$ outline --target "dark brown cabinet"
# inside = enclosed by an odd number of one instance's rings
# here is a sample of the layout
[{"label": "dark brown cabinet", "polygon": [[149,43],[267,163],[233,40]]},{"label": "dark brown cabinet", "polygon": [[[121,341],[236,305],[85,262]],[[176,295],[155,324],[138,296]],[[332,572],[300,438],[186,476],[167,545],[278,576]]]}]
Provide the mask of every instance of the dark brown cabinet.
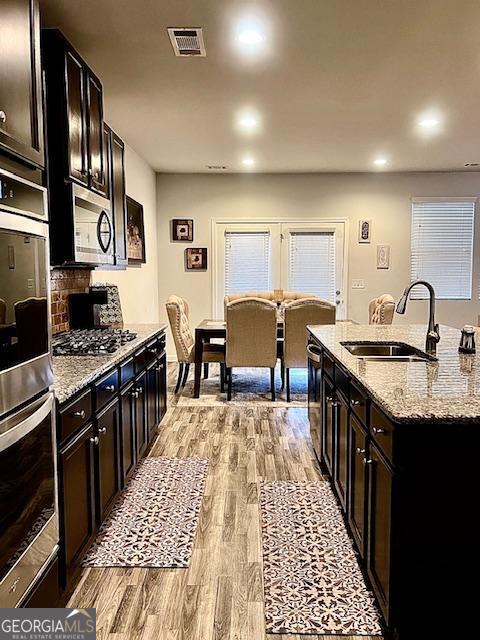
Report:
[{"label": "dark brown cabinet", "polygon": [[94,448],[99,436],[94,436],[93,424],[89,424],[65,447],[59,452],[60,494],[60,526],[61,548],[65,575],[61,577],[64,585],[75,571],[82,556],[93,539],[95,531],[94,482]]},{"label": "dark brown cabinet", "polygon": [[391,551],[390,545],[391,535],[391,512],[393,473],[374,446],[370,445],[369,457],[364,461],[369,470],[368,513],[368,527],[369,531],[367,557],[367,571],[388,624],[389,618],[390,586],[390,573]]},{"label": "dark brown cabinet", "polygon": [[324,436],[323,457],[323,461],[327,468],[330,474],[333,474],[334,450],[334,435],[335,415],[337,402],[335,398],[333,385],[325,376],[323,379],[323,395],[324,401],[322,410],[323,412]]},{"label": "dark brown cabinet", "polygon": [[120,393],[121,415],[121,433],[122,455],[122,482],[125,483],[135,467],[136,459],[135,444],[136,440],[135,411],[135,399],[136,393],[132,382]]},{"label": "dark brown cabinet", "polygon": [[77,52],[57,29],[43,29],[42,34],[42,57],[46,80],[46,114],[49,157],[49,172],[54,174],[50,181],[51,188],[55,189],[56,180],[71,179],[106,197],[107,179],[104,164],[103,93],[100,81]]},{"label": "dark brown cabinet", "polygon": [[334,430],[335,454],[335,462],[333,466],[333,477],[338,497],[344,509],[346,509],[347,501],[348,460],[348,408],[346,403],[341,394],[338,393],[335,410]]},{"label": "dark brown cabinet", "polygon": [[111,186],[110,190],[111,198],[111,202],[115,232],[115,264],[118,266],[127,266],[128,262],[127,257],[127,221],[126,204],[125,181],[125,153],[123,141],[111,130],[110,139],[110,180]]},{"label": "dark brown cabinet", "polygon": [[38,167],[44,168],[42,102],[40,52],[40,26],[37,0],[2,0],[0,11],[0,150]]},{"label": "dark brown cabinet", "polygon": [[147,392],[146,401],[146,421],[148,441],[150,442],[155,434],[158,425],[166,411],[166,355],[159,360],[154,362],[148,367],[146,377]]},{"label": "dark brown cabinet", "polygon": [[366,434],[360,423],[353,414],[350,414],[349,427],[349,476],[350,480],[349,485],[349,506],[348,510],[350,527],[361,556],[365,556],[366,492],[366,447],[367,445]]},{"label": "dark brown cabinet", "polygon": [[148,437],[146,431],[146,372],[137,378],[134,387],[135,411],[136,453],[137,460],[142,457],[148,444]]},{"label": "dark brown cabinet", "polygon": [[97,523],[99,527],[110,510],[114,500],[121,488],[120,473],[120,467],[119,400],[116,400],[97,416],[97,431],[98,435],[97,454],[97,467],[98,471],[97,484]]}]

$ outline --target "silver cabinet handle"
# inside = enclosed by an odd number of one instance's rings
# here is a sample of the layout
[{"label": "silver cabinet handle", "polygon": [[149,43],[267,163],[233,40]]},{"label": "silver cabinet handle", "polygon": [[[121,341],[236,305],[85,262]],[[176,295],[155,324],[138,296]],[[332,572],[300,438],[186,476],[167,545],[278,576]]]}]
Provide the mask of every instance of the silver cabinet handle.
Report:
[{"label": "silver cabinet handle", "polygon": [[132,398],[137,399],[138,399],[139,395],[137,391],[131,391],[130,394]]},{"label": "silver cabinet handle", "polygon": [[99,444],[99,440],[98,436],[95,436],[90,438],[90,442],[95,445],[97,445]]},{"label": "silver cabinet handle", "polygon": [[104,434],[107,432],[107,428],[106,427],[103,427],[99,428],[98,432],[103,435]]},{"label": "silver cabinet handle", "polygon": [[115,387],[114,385],[108,385],[104,387],[105,390],[110,392],[114,392],[116,388]]},{"label": "silver cabinet handle", "polygon": [[371,465],[373,462],[373,460],[371,459],[364,458],[363,461],[364,465]]},{"label": "silver cabinet handle", "polygon": [[386,433],[385,429],[381,428],[373,427],[373,433],[376,434],[384,434]]},{"label": "silver cabinet handle", "polygon": [[73,414],[74,417],[77,417],[83,419],[86,417],[86,414],[84,410],[79,410],[81,411],[75,411]]},{"label": "silver cabinet handle", "polygon": [[[319,363],[321,362],[321,353],[319,348],[314,345],[309,344],[308,346],[307,344],[307,349],[308,358],[314,362]],[[318,351],[315,350],[318,349]]]},{"label": "silver cabinet handle", "polygon": [[362,448],[358,447],[356,448],[356,452],[358,455],[363,454],[364,454],[366,450]]},{"label": "silver cabinet handle", "polygon": [[7,120],[7,116],[5,112],[6,111],[0,110],[0,122],[3,124],[5,124]]},{"label": "silver cabinet handle", "polygon": [[360,401],[355,399],[351,399],[350,402],[351,406],[357,406],[361,404],[361,402]]},{"label": "silver cabinet handle", "polygon": [[152,349],[148,349],[148,352],[153,355],[157,354],[158,350],[157,348],[150,348]]},{"label": "silver cabinet handle", "polygon": [[137,387],[135,390],[136,393],[140,395],[141,394],[143,393],[143,388],[141,387]]},{"label": "silver cabinet handle", "polygon": [[164,365],[163,364],[159,365],[156,369],[158,371],[162,371],[164,367]]}]

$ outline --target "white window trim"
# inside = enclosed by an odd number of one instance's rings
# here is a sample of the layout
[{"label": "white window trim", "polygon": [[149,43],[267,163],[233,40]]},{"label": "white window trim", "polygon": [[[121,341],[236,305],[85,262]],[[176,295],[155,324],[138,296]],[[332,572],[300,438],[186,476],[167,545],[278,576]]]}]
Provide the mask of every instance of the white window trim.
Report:
[{"label": "white window trim", "polygon": [[289,224],[308,229],[318,225],[339,224],[343,223],[344,227],[343,249],[342,288],[345,312],[348,319],[348,277],[349,255],[349,217],[323,218],[293,218],[289,217],[285,218],[227,218],[221,217],[211,219],[211,267],[210,271],[211,287],[211,318],[215,320],[217,315],[219,286],[217,268],[216,268],[219,250],[217,238],[217,225],[252,225],[252,229],[260,229],[269,225],[279,224]]}]

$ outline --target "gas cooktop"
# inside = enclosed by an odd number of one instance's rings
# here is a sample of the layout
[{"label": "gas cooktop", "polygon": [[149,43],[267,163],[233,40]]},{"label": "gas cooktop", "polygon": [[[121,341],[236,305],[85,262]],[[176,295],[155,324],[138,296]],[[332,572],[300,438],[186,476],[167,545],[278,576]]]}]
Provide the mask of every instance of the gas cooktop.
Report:
[{"label": "gas cooktop", "polygon": [[112,329],[80,329],[67,332],[54,337],[52,341],[53,353],[54,356],[72,355],[77,355],[81,356],[90,355],[94,356],[111,354],[117,351],[122,346],[135,339],[137,334],[133,333],[128,330]]}]

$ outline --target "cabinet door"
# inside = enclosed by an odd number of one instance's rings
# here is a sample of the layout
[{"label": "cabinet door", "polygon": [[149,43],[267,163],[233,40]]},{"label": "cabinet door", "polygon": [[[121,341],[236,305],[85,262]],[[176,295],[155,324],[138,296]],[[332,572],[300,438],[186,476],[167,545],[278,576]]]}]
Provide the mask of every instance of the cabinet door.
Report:
[{"label": "cabinet door", "polygon": [[104,133],[103,114],[103,105],[102,88],[100,83],[92,74],[88,73],[87,85],[88,107],[88,155],[90,179],[90,185],[91,189],[105,196],[107,195],[106,186],[106,174],[104,166],[103,137]]},{"label": "cabinet door", "polygon": [[388,624],[389,611],[391,536],[391,510],[393,475],[391,470],[373,446],[370,446],[370,452],[367,464],[370,470],[369,477],[368,524],[368,546],[367,565],[368,573]]},{"label": "cabinet door", "polygon": [[103,163],[105,183],[104,195],[111,200],[111,130],[109,126],[104,123],[103,130]]},{"label": "cabinet door", "polygon": [[157,409],[158,413],[157,418],[157,425],[160,423],[166,412],[167,408],[167,370],[166,353],[159,360],[156,367],[157,379],[158,401]]},{"label": "cabinet door", "polygon": [[136,393],[133,388],[133,385],[129,385],[121,394],[120,398],[121,406],[121,434],[122,456],[122,474],[123,484],[125,485],[126,481],[133,470],[136,462],[135,451],[135,397]]},{"label": "cabinet door", "polygon": [[114,500],[120,489],[119,455],[120,451],[119,442],[119,403],[118,399],[97,417],[98,433],[99,440],[97,461],[98,467],[97,498],[97,514],[98,526],[103,521],[111,508]]},{"label": "cabinet door", "polygon": [[135,405],[135,419],[136,441],[136,456],[137,462],[142,457],[148,444],[146,432],[146,373],[138,378],[135,384],[135,392],[136,396]]},{"label": "cabinet door", "polygon": [[310,428],[310,433],[313,447],[319,461],[321,461],[323,456],[322,449],[323,436],[322,413],[322,385],[321,368],[311,361],[309,361],[308,370],[308,413]]},{"label": "cabinet door", "polygon": [[335,453],[334,476],[334,484],[339,500],[346,512],[347,500],[348,458],[348,410],[347,405],[342,396],[338,394],[337,399],[334,424],[335,432],[335,444],[334,449]]},{"label": "cabinet door", "polygon": [[365,533],[366,511],[366,435],[354,415],[350,413],[349,424],[350,429],[349,442],[349,518],[350,526],[362,558],[365,554]]},{"label": "cabinet door", "polygon": [[60,511],[61,537],[64,543],[63,552],[66,567],[67,579],[71,576],[75,569],[79,565],[84,553],[91,542],[95,532],[94,487],[94,466],[93,449],[94,445],[93,426],[89,424],[70,445],[60,452],[59,458],[60,486]]},{"label": "cabinet door", "polygon": [[68,121],[68,142],[69,176],[74,179],[86,185],[88,184],[88,170],[87,147],[86,122],[85,79],[85,74],[82,62],[73,51],[67,50],[66,54],[66,90]]},{"label": "cabinet door", "polygon": [[39,166],[44,167],[43,147],[42,104],[39,33],[40,26],[37,0],[2,0],[0,7],[0,147]]},{"label": "cabinet door", "polygon": [[331,476],[333,477],[334,455],[334,428],[336,405],[333,386],[325,376],[323,379],[323,417],[324,431],[323,454],[323,461]]},{"label": "cabinet door", "polygon": [[158,411],[159,395],[157,369],[157,363],[153,362],[147,370],[146,375],[146,425],[148,441],[150,442],[152,438],[158,423]]},{"label": "cabinet door", "polygon": [[112,131],[111,138],[111,198],[115,231],[115,264],[121,266],[127,266],[127,227],[125,181],[124,148],[124,142]]}]

